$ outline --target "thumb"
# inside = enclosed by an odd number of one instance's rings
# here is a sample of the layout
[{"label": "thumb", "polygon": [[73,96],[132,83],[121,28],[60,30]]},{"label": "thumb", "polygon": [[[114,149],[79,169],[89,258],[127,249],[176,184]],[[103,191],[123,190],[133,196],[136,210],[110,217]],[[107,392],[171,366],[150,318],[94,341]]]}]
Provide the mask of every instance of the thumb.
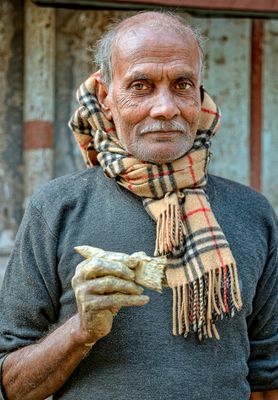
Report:
[{"label": "thumb", "polygon": [[88,259],[89,258],[91,258],[95,256],[102,256],[106,253],[101,249],[90,246],[86,246],[86,245],[84,246],[78,246],[74,247],[74,250],[82,256]]}]

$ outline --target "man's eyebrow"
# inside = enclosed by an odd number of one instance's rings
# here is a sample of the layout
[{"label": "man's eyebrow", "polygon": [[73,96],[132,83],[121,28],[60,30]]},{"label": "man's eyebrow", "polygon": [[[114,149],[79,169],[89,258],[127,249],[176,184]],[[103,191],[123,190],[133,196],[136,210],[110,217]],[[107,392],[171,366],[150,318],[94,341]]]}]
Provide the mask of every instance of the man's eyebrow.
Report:
[{"label": "man's eyebrow", "polygon": [[146,80],[150,79],[150,76],[145,73],[144,73],[140,71],[133,71],[129,74],[127,74],[127,79],[130,80]]},{"label": "man's eyebrow", "polygon": [[185,71],[187,72],[182,72],[177,74],[175,78],[176,79],[194,79],[195,75],[195,74],[190,71]]},{"label": "man's eyebrow", "polygon": [[[147,74],[144,72],[134,70],[136,71],[133,71],[129,74],[127,74],[126,79],[130,81],[137,80],[148,80],[152,79],[151,76],[152,75]],[[174,80],[183,79],[197,79],[196,74],[195,74],[191,71],[181,71],[177,73],[176,73],[174,77]]]}]

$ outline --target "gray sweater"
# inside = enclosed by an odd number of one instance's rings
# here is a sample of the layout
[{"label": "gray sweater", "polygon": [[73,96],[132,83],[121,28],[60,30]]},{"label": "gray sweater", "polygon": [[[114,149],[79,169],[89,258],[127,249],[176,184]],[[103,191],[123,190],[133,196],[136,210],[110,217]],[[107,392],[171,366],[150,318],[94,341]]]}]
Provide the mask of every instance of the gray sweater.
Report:
[{"label": "gray sweater", "polygon": [[[211,175],[206,189],[215,215],[228,240],[237,263],[244,308],[235,318],[221,321],[217,326],[222,340],[210,339],[200,342],[192,334],[186,339],[181,336],[174,337],[171,332],[172,296],[168,288],[160,294],[144,290],[151,298],[150,303],[142,307],[123,308],[114,320],[112,332],[97,343],[61,389],[54,395],[54,399],[107,400],[169,400],[173,399],[194,400],[248,400],[251,391],[278,389],[278,295],[277,291],[278,271],[277,221],[274,212],[263,196],[244,186]],[[141,200],[103,175],[99,167],[56,179],[42,188],[30,201],[17,236],[16,243],[8,265],[1,293],[0,340],[0,356],[3,361],[6,354],[20,347],[33,343],[45,334],[53,324],[60,323],[77,312],[73,291],[70,283],[76,266],[83,258],[72,250],[76,245],[90,245],[108,250],[130,253],[141,250],[153,256],[155,237],[155,225],[143,208]]]}]

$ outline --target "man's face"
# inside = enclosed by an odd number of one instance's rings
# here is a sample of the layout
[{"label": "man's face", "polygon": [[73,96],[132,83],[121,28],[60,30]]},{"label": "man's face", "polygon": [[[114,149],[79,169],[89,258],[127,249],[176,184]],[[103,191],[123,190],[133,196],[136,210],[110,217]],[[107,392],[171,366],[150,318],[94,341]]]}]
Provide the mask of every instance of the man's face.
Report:
[{"label": "man's face", "polygon": [[107,104],[116,128],[118,137],[125,149],[138,159],[158,163],[170,162],[182,156],[190,150],[195,139],[201,106],[200,95],[200,55],[197,43],[191,34],[181,35],[175,32],[165,32],[165,37],[160,37],[164,33],[144,28],[140,28],[121,35],[115,44],[112,63],[114,67],[112,85],[107,96]]}]

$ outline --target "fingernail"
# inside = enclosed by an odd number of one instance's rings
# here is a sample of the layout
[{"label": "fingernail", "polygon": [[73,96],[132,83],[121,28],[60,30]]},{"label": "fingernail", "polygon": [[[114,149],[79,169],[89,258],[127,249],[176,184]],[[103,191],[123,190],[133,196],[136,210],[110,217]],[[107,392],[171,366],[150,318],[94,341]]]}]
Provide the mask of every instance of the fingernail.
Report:
[{"label": "fingernail", "polygon": [[145,304],[146,304],[150,301],[150,297],[145,295],[142,295],[141,297]]},{"label": "fingernail", "polygon": [[86,258],[87,258],[88,254],[88,252],[86,250],[86,246],[76,246],[75,248],[74,246],[74,251],[75,251],[82,256]]}]

